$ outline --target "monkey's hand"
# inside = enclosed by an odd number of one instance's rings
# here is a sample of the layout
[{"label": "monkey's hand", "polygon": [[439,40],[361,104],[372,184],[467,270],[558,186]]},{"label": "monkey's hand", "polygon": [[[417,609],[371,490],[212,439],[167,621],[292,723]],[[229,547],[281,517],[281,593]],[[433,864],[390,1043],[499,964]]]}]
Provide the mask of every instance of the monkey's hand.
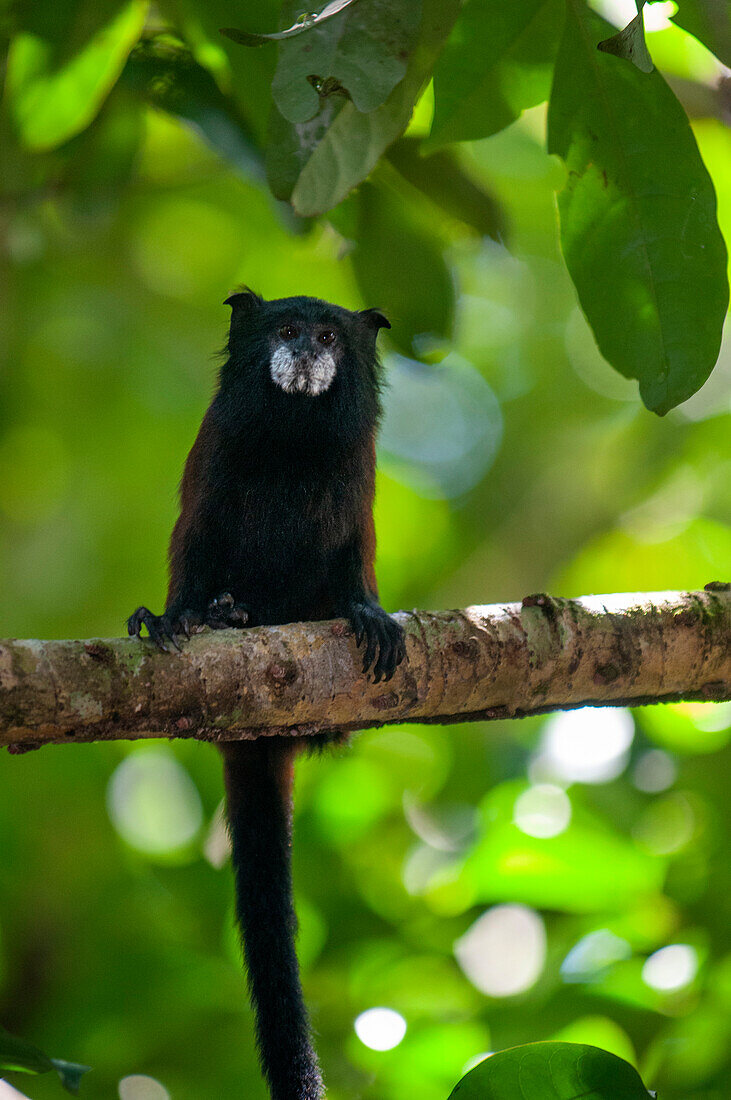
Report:
[{"label": "monkey's hand", "polygon": [[356,643],[359,647],[365,640],[365,649],[363,661],[363,672],[367,673],[373,665],[374,682],[389,681],[406,654],[404,632],[401,626],[376,603],[353,602],[348,607],[346,615],[354,631]]},{"label": "monkey's hand", "polygon": [[242,603],[236,603],[231,593],[226,592],[211,600],[208,605],[204,623],[214,629],[223,629],[229,627],[236,627],[240,628],[246,625],[250,617],[249,607]]},{"label": "monkey's hand", "polygon": [[186,639],[206,625],[214,629],[244,626],[250,616],[246,605],[235,603],[233,596],[229,593],[224,593],[209,602],[204,614],[191,609],[186,609],[179,612],[173,607],[160,616],[153,615],[145,606],[139,607],[127,620],[128,635],[140,638],[142,625],[146,627],[152,641],[164,652],[168,652],[167,641],[179,652],[178,635],[185,635]]},{"label": "monkey's hand", "polygon": [[147,628],[150,638],[161,651],[169,653],[166,640],[177,650],[181,650],[176,636],[184,634],[187,638],[202,625],[203,619],[199,613],[190,609],[182,611],[178,614],[167,612],[160,616],[153,615],[145,606],[140,606],[127,620],[128,635],[141,639],[141,629],[143,625]]}]

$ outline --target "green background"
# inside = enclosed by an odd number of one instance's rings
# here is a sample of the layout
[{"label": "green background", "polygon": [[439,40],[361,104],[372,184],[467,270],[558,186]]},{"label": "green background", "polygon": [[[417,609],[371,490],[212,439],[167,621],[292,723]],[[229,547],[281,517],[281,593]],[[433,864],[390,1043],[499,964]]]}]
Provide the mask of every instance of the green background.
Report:
[{"label": "green background", "polygon": [[[348,208],[330,223],[296,223],[257,178],[229,167],[191,128],[152,108],[143,108],[119,87],[90,129],[52,154],[60,184],[51,186],[28,152],[11,153],[1,201],[0,464],[0,636],[47,637],[118,636],[135,605],[164,606],[166,550],[182,465],[211,395],[229,313],[221,301],[243,281],[268,298],[307,293],[353,308],[378,305],[379,278],[413,330],[429,329],[445,276],[457,287],[452,337],[431,338],[427,366],[396,356],[405,348],[383,342],[389,387],[377,494],[378,576],[386,608],[440,608],[512,600],[542,589],[556,594],[696,588],[727,575],[731,552],[731,346],[727,338],[716,370],[700,393],[661,420],[641,407],[636,384],[616,376],[598,354],[558,251],[555,200],[564,169],[544,152],[545,106],[538,106],[490,140],[466,143],[460,152],[469,174],[497,200],[510,227],[510,252],[435,206],[385,164],[359,214],[372,220],[357,283],[347,233]],[[362,734],[342,753],[301,763],[297,779],[295,863],[304,983],[331,1098],[444,1100],[472,1057],[507,1046],[556,1037],[603,1046],[632,1061],[663,1100],[721,1100],[729,1091],[731,957],[728,953],[727,789],[729,705],[637,710],[634,737],[614,779],[588,784],[545,770],[546,720],[439,727],[407,726]],[[0,759],[0,1022],[56,1056],[89,1064],[81,1095],[104,1100],[132,1073],[155,1077],[174,1100],[263,1097],[232,920],[230,876],[221,854],[219,758],[209,745],[68,745]],[[454,946],[486,911],[514,902],[538,938],[535,973],[524,990],[498,997],[477,988],[458,963]],[[731,134],[717,118],[697,117],[693,129],[718,191],[720,227],[731,238]],[[521,831],[517,801],[537,780],[568,790],[571,824],[551,838]],[[679,78],[709,81],[710,55],[675,28],[650,36],[652,55]],[[353,1032],[356,1016],[375,1005],[393,1008],[407,1021],[404,1041],[388,1052],[369,1050]],[[663,946],[685,944],[694,970],[681,988],[661,993],[643,978],[644,961]],[[56,1079],[12,1077],[13,1084],[35,1099],[60,1094]],[[388,262],[402,232],[413,273],[407,286]],[[427,91],[411,131],[427,133],[433,107]],[[582,712],[586,739],[601,743],[599,720]],[[447,333],[452,319],[439,315],[431,327]]]}]

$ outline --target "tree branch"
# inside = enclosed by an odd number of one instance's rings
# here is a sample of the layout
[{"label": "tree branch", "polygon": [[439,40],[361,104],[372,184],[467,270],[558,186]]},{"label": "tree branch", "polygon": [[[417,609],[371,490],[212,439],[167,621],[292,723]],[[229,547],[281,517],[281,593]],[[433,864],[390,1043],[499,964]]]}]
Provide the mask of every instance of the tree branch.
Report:
[{"label": "tree branch", "polygon": [[222,740],[286,733],[302,737],[326,729],[353,729],[398,722],[450,722],[514,717],[587,705],[636,705],[685,699],[718,700],[731,698],[731,585],[714,583],[704,591],[601,595],[572,600],[530,595],[520,604],[476,606],[457,611],[400,613],[407,635],[408,659],[389,683],[369,683],[360,673],[361,658],[348,626],[341,620],[234,631],[204,632],[185,644],[182,653],[159,654],[150,643],[127,639],[80,641],[0,641],[0,742],[19,752],[47,743],[164,736]]}]

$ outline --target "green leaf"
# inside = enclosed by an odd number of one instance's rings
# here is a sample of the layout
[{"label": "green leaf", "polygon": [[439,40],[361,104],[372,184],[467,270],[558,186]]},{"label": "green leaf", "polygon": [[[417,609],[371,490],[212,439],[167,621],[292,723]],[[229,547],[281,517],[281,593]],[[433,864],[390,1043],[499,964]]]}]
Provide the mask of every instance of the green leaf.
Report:
[{"label": "green leaf", "polygon": [[569,271],[602,354],[623,375],[639,379],[641,396],[648,408],[662,415],[692,395],[704,383],[716,362],[728,300],[725,245],[717,224],[715,193],[684,111],[658,72],[644,74],[616,58],[596,51],[595,46],[609,26],[577,0],[569,0],[565,33],[557,61],[549,114],[549,151],[561,155],[568,167],[568,180],[559,197],[562,248]]},{"label": "green leaf", "polygon": [[671,20],[694,36],[726,66],[731,67],[731,0],[677,0],[678,10]]},{"label": "green leaf", "polygon": [[330,96],[323,99],[315,117],[303,123],[293,124],[284,119],[273,103],[270,113],[266,152],[266,169],[268,182],[274,196],[281,200],[289,201],[301,172],[345,104],[345,100],[338,96]]},{"label": "green leaf", "polygon": [[461,1080],[450,1095],[449,1100],[559,1100],[646,1100],[653,1095],[645,1087],[637,1071],[627,1062],[608,1052],[592,1046],[554,1041],[533,1043],[501,1051],[483,1060]]},{"label": "green leaf", "polygon": [[[52,34],[51,30],[24,30],[14,38],[9,51],[6,87],[12,117],[21,138],[27,147],[35,151],[51,149],[77,134],[93,120],[120,73],[127,57],[143,28],[148,8],[147,0],[131,0],[113,12],[106,23],[100,27],[69,56],[65,39]],[[86,5],[70,8],[81,26],[86,26]]]},{"label": "green leaf", "polygon": [[523,110],[545,100],[550,90],[553,62],[558,45],[563,18],[563,3],[559,0],[513,0],[508,5],[501,0],[467,0],[434,73],[435,113],[429,145],[434,146],[460,140],[472,140],[489,136],[513,122]]},{"label": "green leaf", "polygon": [[385,150],[406,129],[415,102],[429,78],[435,61],[453,25],[459,10],[459,0],[424,0],[422,24],[418,43],[411,57],[404,77],[381,106],[366,114],[359,112],[353,103],[346,102],[303,168],[292,193],[292,203],[296,211],[303,216],[313,216],[329,210],[344,198],[350,190],[366,178]]},{"label": "green leaf", "polygon": [[[292,123],[301,123],[313,117],[318,110],[320,99],[317,88],[328,80],[349,97],[360,112],[369,112],[381,105],[404,75],[417,40],[421,16],[421,0],[361,0],[354,6],[348,8],[322,26],[313,27],[306,36],[282,43],[279,50],[279,60],[272,84],[273,98],[281,114]],[[290,0],[285,9],[284,18],[298,9],[298,0]]]},{"label": "green leaf", "polygon": [[352,4],[356,0],[332,0],[318,13],[306,13],[299,14],[290,27],[280,32],[264,33],[248,32],[232,28],[222,28],[220,33],[239,44],[255,47],[263,44],[268,41],[279,41],[300,35],[316,27],[320,27],[323,22],[331,18]]},{"label": "green leaf", "polygon": [[209,144],[244,175],[260,179],[264,176],[263,157],[252,137],[248,126],[234,101],[222,93],[209,71],[195,61],[190,52],[165,41],[148,40],[139,44],[130,55],[121,78],[122,82],[153,105],[194,125]]},{"label": "green leaf", "polygon": [[80,1080],[89,1071],[89,1067],[57,1059],[53,1059],[32,1044],[7,1032],[4,1028],[0,1027],[0,1073],[19,1072],[36,1075],[55,1070],[58,1074],[64,1087],[73,1094],[78,1094]]},{"label": "green leaf", "polygon": [[502,242],[506,235],[504,212],[496,199],[470,179],[453,153],[441,151],[425,155],[421,154],[422,143],[417,138],[405,137],[394,144],[388,152],[388,159],[404,178],[449,214],[475,229],[481,234]]},{"label": "green leaf", "polygon": [[[444,260],[442,246],[407,210],[401,197],[383,188],[367,184],[358,192],[359,210],[356,247],[352,255],[353,268],[364,300],[369,304],[385,310],[392,324],[390,338],[406,355],[413,355],[424,343],[447,340],[451,336],[454,314],[454,288],[451,274]],[[384,247],[384,242],[397,242],[397,247]],[[415,279],[418,280],[418,293],[414,293]]]},{"label": "green leaf", "polygon": [[649,73],[653,70],[654,66],[645,41],[644,21],[642,11],[646,0],[636,0],[637,14],[633,20],[621,30],[612,36],[598,43],[598,49],[630,61],[642,72]]},{"label": "green leaf", "polygon": [[39,1074],[47,1072],[53,1068],[52,1060],[40,1049],[20,1038],[13,1035],[0,1026],[0,1072],[24,1072],[34,1074]]}]

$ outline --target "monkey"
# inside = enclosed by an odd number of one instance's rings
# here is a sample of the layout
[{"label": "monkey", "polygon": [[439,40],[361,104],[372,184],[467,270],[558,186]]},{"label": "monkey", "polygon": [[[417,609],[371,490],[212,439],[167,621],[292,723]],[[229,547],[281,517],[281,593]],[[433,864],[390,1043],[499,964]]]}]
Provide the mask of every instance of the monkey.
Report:
[{"label": "monkey", "polygon": [[[184,637],[203,628],[248,627],[345,617],[363,654],[362,669],[377,681],[390,679],[406,654],[403,628],[379,604],[374,564],[375,441],[381,410],[382,369],[376,347],[378,331],[391,325],[380,309],[353,311],[308,296],[266,300],[246,287],[225,300],[232,310],[227,349],[215,393],[186,462],[180,488],[180,511],[169,546],[169,587],[164,614],[157,616],[141,605],[127,620],[129,634],[140,638],[142,626],[160,650],[179,649]],[[336,732],[305,738],[278,736],[221,743],[236,900],[261,1067],[273,1100],[319,1100],[325,1094],[302,991],[295,948],[296,921],[291,878],[292,783],[294,758],[305,740],[316,747],[345,738]]]}]

